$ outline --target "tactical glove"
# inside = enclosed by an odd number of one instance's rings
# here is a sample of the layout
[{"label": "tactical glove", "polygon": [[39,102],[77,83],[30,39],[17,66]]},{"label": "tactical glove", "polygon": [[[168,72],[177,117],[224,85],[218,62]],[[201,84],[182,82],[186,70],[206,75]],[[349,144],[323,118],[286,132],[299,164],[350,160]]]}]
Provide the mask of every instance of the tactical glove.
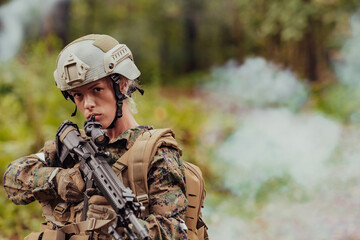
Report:
[{"label": "tactical glove", "polygon": [[77,168],[71,168],[67,169],[63,169],[59,171],[56,175],[56,181],[57,191],[61,198],[67,202],[78,202],[82,200],[83,200],[83,193],[85,185],[84,180],[83,182],[82,176],[79,169]]},{"label": "tactical glove", "polygon": [[89,202],[88,201],[89,206],[87,214],[87,218],[94,218],[98,220],[110,220],[115,219],[116,215],[115,211],[113,209],[109,204],[105,198],[105,197],[99,195],[95,195],[90,197]]}]

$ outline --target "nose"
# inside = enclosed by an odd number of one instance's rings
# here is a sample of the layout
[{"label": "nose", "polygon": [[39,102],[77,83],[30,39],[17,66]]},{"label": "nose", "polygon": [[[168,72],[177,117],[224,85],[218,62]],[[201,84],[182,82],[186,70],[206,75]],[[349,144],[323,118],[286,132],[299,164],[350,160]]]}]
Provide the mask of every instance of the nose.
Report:
[{"label": "nose", "polygon": [[83,105],[84,103],[84,109],[90,110],[95,107],[95,100],[91,94],[88,94],[84,95],[84,100]]}]

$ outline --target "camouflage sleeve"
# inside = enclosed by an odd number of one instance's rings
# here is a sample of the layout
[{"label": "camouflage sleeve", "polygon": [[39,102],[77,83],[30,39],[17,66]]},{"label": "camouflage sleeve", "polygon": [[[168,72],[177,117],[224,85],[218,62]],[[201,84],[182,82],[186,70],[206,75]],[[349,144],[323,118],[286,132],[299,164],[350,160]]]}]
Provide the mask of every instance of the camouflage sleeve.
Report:
[{"label": "camouflage sleeve", "polygon": [[180,155],[175,149],[163,147],[157,151],[148,174],[149,196],[149,210],[150,214],[145,220],[145,224],[149,231],[151,239],[188,239],[185,231],[181,227],[181,222],[185,217],[185,213],[188,202],[186,196],[186,191],[184,167],[180,159]]},{"label": "camouflage sleeve", "polygon": [[20,204],[24,205],[32,202],[35,200],[48,200],[57,196],[54,184],[52,180],[56,172],[57,167],[50,167],[50,163],[56,155],[56,151],[54,146],[54,142],[46,142],[44,147],[39,153],[20,158],[14,161],[8,166],[4,176],[3,182],[4,188],[8,196],[8,198],[16,204]]}]

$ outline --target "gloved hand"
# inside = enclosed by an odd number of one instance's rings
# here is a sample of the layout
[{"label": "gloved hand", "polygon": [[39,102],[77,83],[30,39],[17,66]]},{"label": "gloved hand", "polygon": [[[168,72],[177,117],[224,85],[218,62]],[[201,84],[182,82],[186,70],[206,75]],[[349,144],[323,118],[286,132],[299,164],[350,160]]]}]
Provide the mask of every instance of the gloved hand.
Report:
[{"label": "gloved hand", "polygon": [[82,200],[83,200],[83,193],[85,186],[85,184],[83,180],[79,169],[77,168],[70,168],[68,169],[63,169],[59,171],[56,175],[56,183],[57,191],[61,198],[67,202],[78,202]]},{"label": "gloved hand", "polygon": [[115,219],[116,215],[116,214],[112,207],[110,206],[105,197],[98,195],[94,195],[90,197],[89,202],[88,201],[89,206],[87,214],[87,218],[94,218],[98,220],[110,220]]}]

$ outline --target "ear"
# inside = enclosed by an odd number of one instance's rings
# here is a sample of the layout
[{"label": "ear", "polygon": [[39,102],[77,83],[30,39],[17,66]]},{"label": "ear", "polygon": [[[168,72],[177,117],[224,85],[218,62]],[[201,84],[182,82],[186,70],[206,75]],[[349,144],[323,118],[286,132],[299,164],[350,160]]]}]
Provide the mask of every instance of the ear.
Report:
[{"label": "ear", "polygon": [[120,90],[123,94],[127,94],[129,89],[129,80],[127,78],[123,77],[122,77],[119,83],[120,89]]}]

